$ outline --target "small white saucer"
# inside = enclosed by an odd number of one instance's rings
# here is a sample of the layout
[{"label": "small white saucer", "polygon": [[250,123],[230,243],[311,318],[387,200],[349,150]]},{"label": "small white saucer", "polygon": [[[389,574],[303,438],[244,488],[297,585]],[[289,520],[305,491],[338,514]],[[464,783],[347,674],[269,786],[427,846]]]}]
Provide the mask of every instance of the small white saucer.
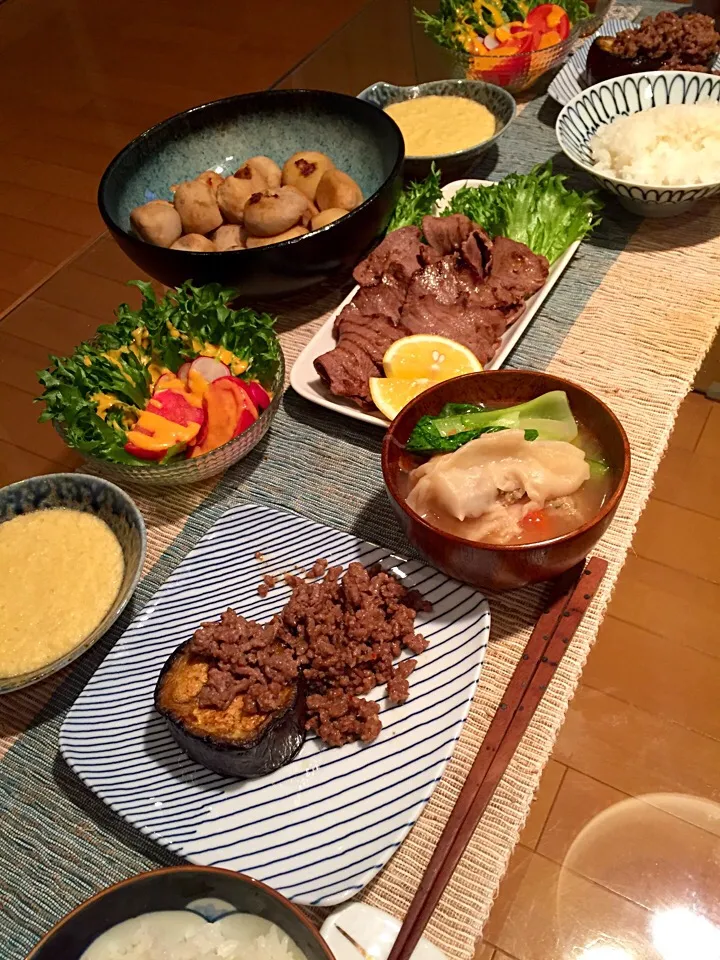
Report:
[{"label": "small white saucer", "polygon": [[[386,960],[401,926],[400,922],[394,917],[376,908],[363,903],[353,902],[342,907],[329,916],[321,928],[321,934],[337,960]],[[446,960],[445,955],[427,939],[421,938],[412,955],[412,960]]]}]

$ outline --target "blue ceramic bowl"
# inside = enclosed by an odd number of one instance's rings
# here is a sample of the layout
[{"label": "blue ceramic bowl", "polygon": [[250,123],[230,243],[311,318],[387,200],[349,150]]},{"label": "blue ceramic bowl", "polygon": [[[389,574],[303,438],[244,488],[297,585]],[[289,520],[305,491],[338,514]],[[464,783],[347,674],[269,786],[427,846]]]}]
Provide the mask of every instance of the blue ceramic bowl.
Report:
[{"label": "blue ceramic bowl", "polygon": [[57,924],[29,954],[26,960],[77,960],[96,938],[115,925],[148,912],[167,910],[188,910],[211,923],[238,912],[259,916],[276,924],[294,941],[308,960],[335,960],[328,947],[302,911],[269,887],[244,875],[213,867],[180,866],[157,870],[139,875],[100,892],[78,907]]},{"label": "blue ceramic bowl", "polygon": [[[167,119],[142,134],[121,151],[106,169],[99,187],[98,202],[102,218],[121,247],[135,264],[154,278],[173,287],[190,278],[197,283],[217,282],[236,288],[244,300],[293,293],[321,281],[341,270],[350,271],[385,230],[398,194],[405,145],[398,127],[385,113],[357,98],[333,92],[309,90],[275,90],[236,96],[201,105]],[[281,165],[295,152],[305,148],[327,153],[339,169],[349,174],[361,187],[365,201],[343,219],[299,238],[252,250],[203,253],[166,249],[143,241],[131,233],[129,215],[133,208],[154,198],[171,199],[170,185],[193,178],[209,168],[231,175],[248,157],[265,154]]]},{"label": "blue ceramic bowl", "polygon": [[407,100],[425,96],[450,96],[468,98],[486,107],[496,119],[496,132],[491,138],[467,149],[447,154],[439,154],[431,156],[405,156],[404,175],[409,180],[422,180],[429,174],[433,161],[439,167],[444,182],[456,179],[469,170],[507,130],[516,115],[516,104],[512,95],[499,86],[481,81],[456,79],[430,82],[413,86],[402,87],[383,82],[376,83],[359,93],[359,99],[369,102],[383,110],[390,105]]},{"label": "blue ceramic bowl", "polygon": [[141,575],[146,549],[146,529],[142,516],[130,497],[114,484],[100,478],[78,474],[52,474],[33,478],[0,488],[0,523],[21,515],[49,508],[67,508],[94,514],[107,524],[120,542],[124,558],[124,573],[121,586],[113,605],[97,628],[68,653],[57,660],[37,670],[10,678],[0,678],[0,694],[25,687],[49,676],[71,663],[93,646],[107,631],[117,619],[129,601]]},{"label": "blue ceramic bowl", "polygon": [[629,75],[595,84],[574,97],[560,112],[556,125],[556,136],[561,149],[577,166],[586,171],[606,190],[615,195],[626,209],[639,216],[659,218],[670,217],[685,213],[700,201],[720,192],[720,183],[672,185],[640,184],[595,172],[588,144],[599,127],[618,118],[666,104],[692,104],[704,102],[720,102],[720,77],[686,71],[653,71]]}]

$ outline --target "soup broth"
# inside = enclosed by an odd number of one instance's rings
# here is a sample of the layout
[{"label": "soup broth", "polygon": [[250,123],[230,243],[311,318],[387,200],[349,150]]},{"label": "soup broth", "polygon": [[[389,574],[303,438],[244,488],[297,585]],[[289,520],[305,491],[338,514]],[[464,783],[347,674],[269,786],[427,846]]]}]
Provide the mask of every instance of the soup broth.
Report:
[{"label": "soup broth", "polygon": [[[496,471],[502,466],[502,455],[495,463],[467,467],[461,499],[457,497],[457,481],[455,477],[444,476],[440,484],[429,484],[421,491],[419,484],[428,463],[427,459],[409,457],[401,479],[401,489],[409,505],[430,524],[448,533],[465,539],[497,544],[526,544],[557,538],[581,527],[598,513],[612,492],[613,478],[596,437],[585,426],[579,425],[577,438],[569,445],[564,441],[549,441],[583,451],[586,468],[578,455],[570,456],[571,465],[562,464],[559,480],[555,479],[554,489],[578,485],[576,479],[589,469],[589,476],[572,492],[548,498],[540,507],[533,503],[523,487],[512,487],[519,472],[513,463],[503,473],[505,487],[498,493],[490,509],[480,515],[457,516],[470,503],[477,503],[476,492],[486,481],[489,469]],[[471,443],[481,444],[488,438],[499,438],[502,433],[484,435]],[[546,445],[548,441],[526,441],[528,450],[532,452],[533,443]],[[503,431],[507,439],[518,432]],[[451,452],[438,457],[454,457]],[[559,447],[553,453],[563,454]],[[456,508],[451,512],[449,504]]]}]

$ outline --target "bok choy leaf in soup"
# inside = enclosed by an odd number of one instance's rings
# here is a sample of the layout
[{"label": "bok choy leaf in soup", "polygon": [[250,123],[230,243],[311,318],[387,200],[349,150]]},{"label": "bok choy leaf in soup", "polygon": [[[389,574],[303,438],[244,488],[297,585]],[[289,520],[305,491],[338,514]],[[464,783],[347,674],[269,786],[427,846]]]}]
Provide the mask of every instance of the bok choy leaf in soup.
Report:
[{"label": "bok choy leaf in soup", "polygon": [[527,440],[539,439],[572,441],[577,437],[578,429],[564,391],[552,391],[523,404],[507,408],[487,409],[469,404],[448,404],[435,416],[425,416],[419,419],[405,446],[409,452],[420,453],[450,452],[485,433],[506,429],[523,429]]}]

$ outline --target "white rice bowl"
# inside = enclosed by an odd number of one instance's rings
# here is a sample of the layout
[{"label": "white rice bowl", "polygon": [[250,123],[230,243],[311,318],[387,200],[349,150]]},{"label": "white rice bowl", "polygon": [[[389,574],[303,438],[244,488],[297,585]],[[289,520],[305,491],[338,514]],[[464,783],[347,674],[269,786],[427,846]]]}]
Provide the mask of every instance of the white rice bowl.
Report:
[{"label": "white rice bowl", "polygon": [[600,127],[589,141],[590,154],[594,163],[593,172],[626,182],[650,186],[682,186],[720,183],[720,103],[709,101],[704,103],[662,105],[622,117]]},{"label": "white rice bowl", "polygon": [[306,960],[295,943],[275,924],[258,916],[249,914],[231,914],[211,924],[202,917],[189,911],[173,911],[150,912],[113,926],[93,942],[82,955],[81,960]]}]

